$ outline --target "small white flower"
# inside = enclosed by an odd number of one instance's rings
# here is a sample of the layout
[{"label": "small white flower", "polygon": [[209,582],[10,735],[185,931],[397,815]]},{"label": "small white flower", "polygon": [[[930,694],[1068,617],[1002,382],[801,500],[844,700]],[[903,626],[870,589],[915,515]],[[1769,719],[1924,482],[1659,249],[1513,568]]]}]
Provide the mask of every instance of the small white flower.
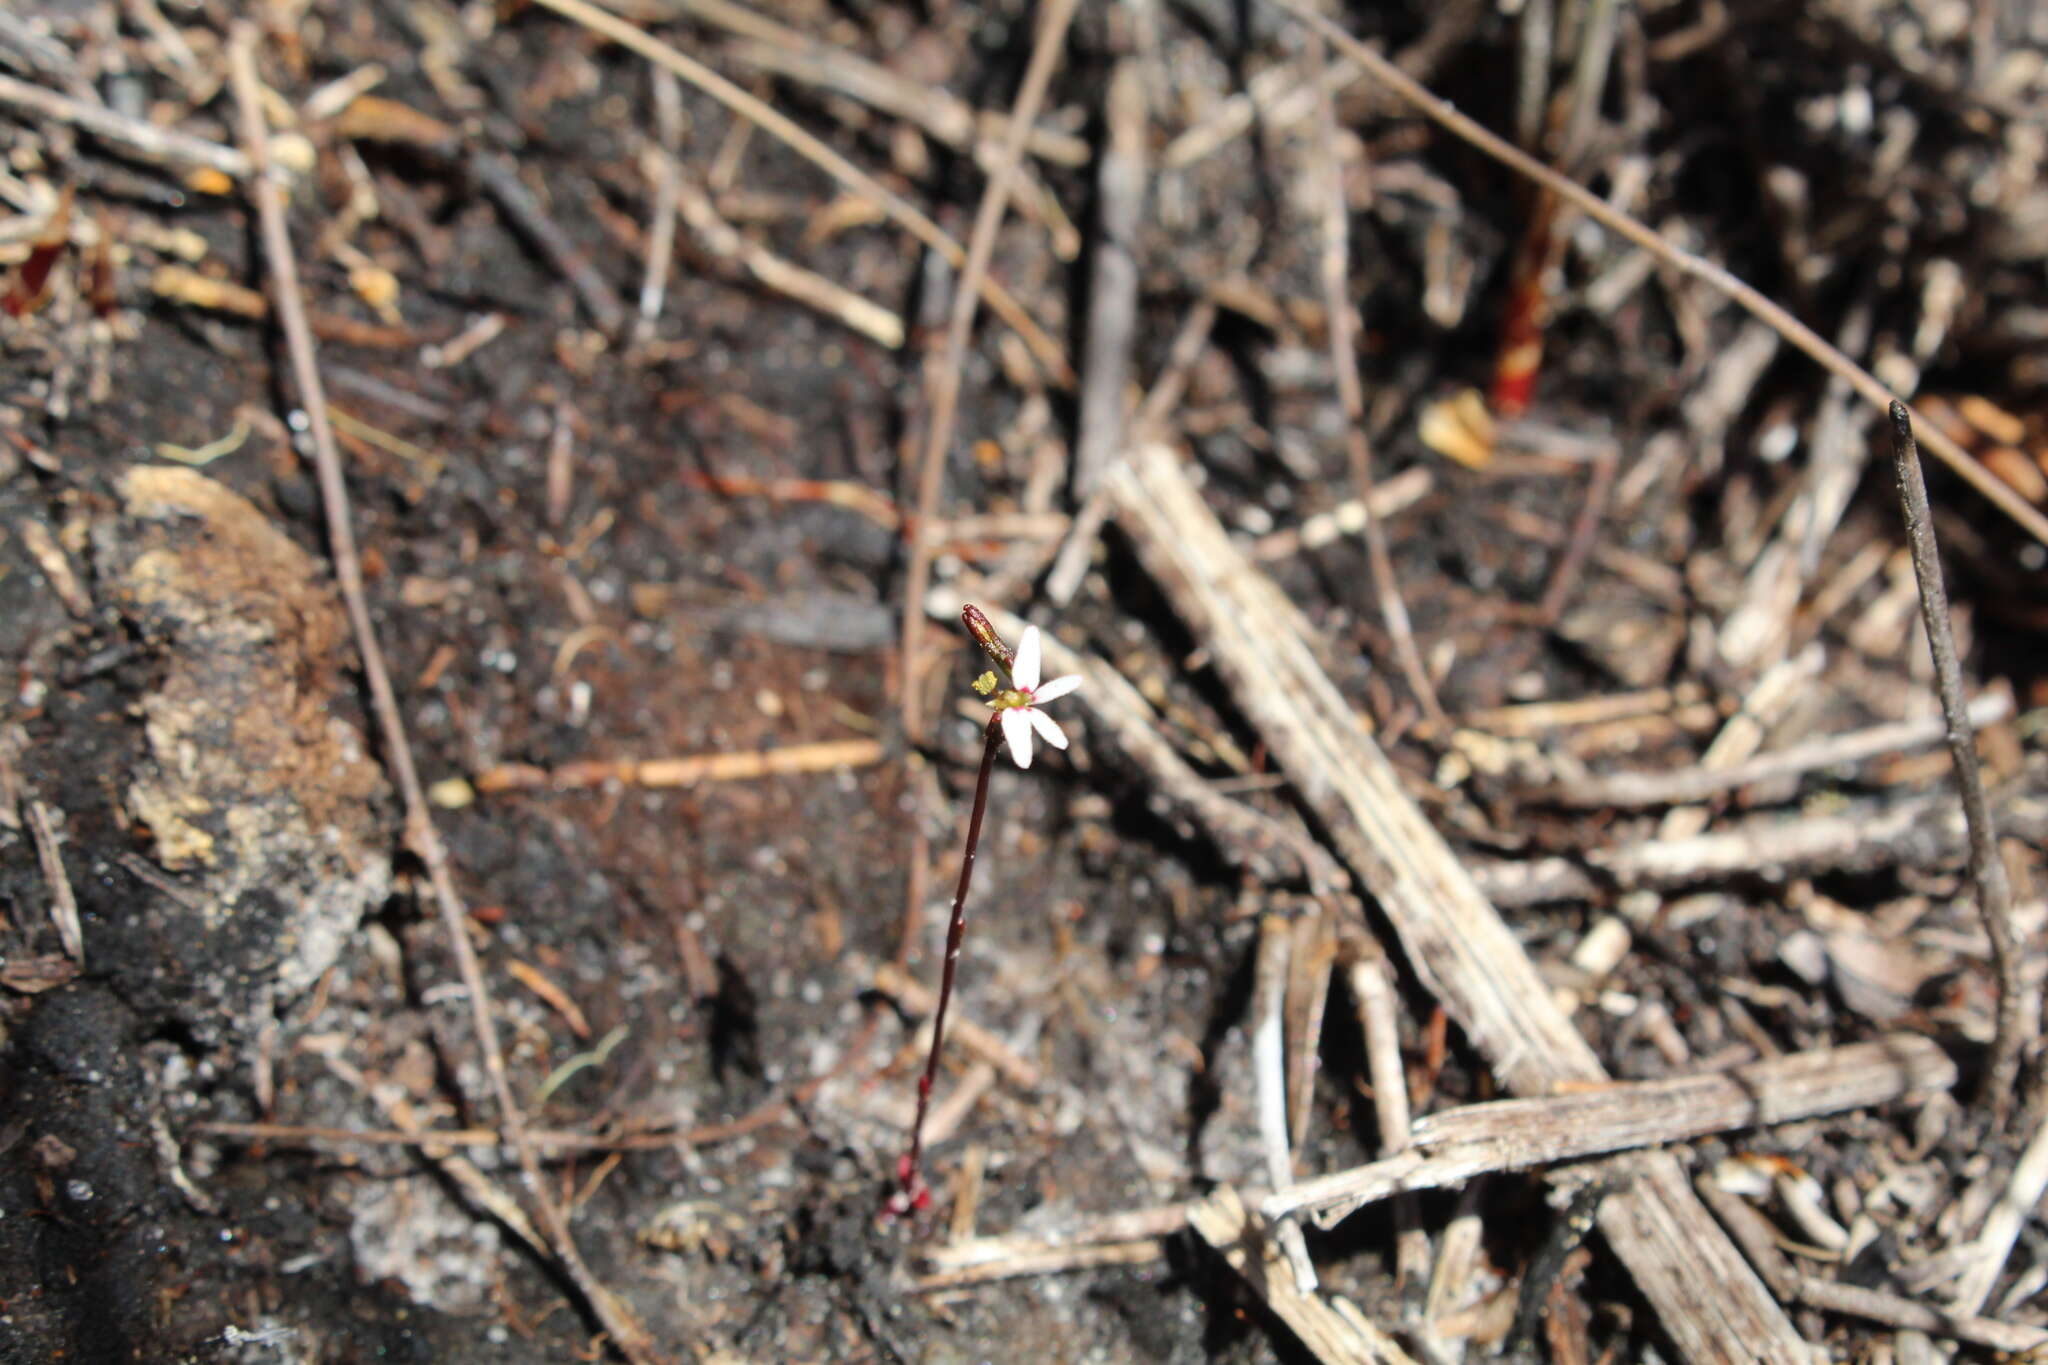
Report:
[{"label": "small white flower", "polygon": [[1020,768],[1029,768],[1032,757],[1033,732],[1055,748],[1065,750],[1069,742],[1059,725],[1038,708],[1077,689],[1084,680],[1078,675],[1065,675],[1040,684],[1042,661],[1039,629],[1027,626],[1022,635],[1011,667],[1011,686],[993,695],[989,704],[998,711],[1003,734],[1012,756]]}]

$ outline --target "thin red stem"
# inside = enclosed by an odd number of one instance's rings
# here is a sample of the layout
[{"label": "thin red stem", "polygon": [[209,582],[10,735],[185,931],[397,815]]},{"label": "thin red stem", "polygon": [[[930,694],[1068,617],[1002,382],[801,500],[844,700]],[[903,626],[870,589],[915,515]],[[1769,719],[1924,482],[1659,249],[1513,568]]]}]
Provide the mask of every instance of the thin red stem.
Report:
[{"label": "thin red stem", "polygon": [[940,991],[933,1018],[933,1035],[925,1068],[919,1081],[917,1108],[909,1150],[898,1162],[899,1191],[892,1205],[899,1214],[927,1207],[931,1195],[922,1178],[923,1132],[942,1051],[945,1024],[954,987],[958,959],[964,935],[966,902],[983,825],[993,765],[1003,739],[999,715],[991,717],[986,728],[984,753],[980,765],[958,883],[949,922]]}]

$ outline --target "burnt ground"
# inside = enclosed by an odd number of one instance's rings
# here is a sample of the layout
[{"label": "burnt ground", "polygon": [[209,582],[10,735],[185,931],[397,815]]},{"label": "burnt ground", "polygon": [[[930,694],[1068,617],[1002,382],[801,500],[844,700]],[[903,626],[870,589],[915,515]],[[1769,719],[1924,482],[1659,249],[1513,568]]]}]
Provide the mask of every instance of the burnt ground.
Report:
[{"label": "burnt ground", "polygon": [[[949,691],[920,747],[900,727],[899,625],[925,389],[955,280],[778,143],[686,89],[672,151],[742,234],[908,320],[900,351],[794,303],[685,230],[656,319],[610,334],[479,165],[498,157],[613,296],[636,300],[653,203],[646,64],[536,6],[311,4],[274,10],[262,70],[311,154],[291,214],[343,442],[369,598],[532,1124],[598,1141],[548,1160],[591,1266],[677,1359],[1298,1361],[1311,1358],[1219,1260],[1184,1233],[1147,1262],[922,1295],[903,1287],[978,1164],[977,1230],[1045,1229],[1262,1178],[1245,1040],[1259,914],[1301,905],[1303,887],[1248,881],[1074,714],[1070,753],[995,774],[959,1007],[1040,1068],[1037,1090],[995,1084],[933,1155],[940,1208],[917,1228],[878,1221],[923,1057],[915,1013],[875,989],[879,963],[933,980],[981,743],[969,693]],[[0,1361],[592,1359],[597,1328],[560,1276],[411,1145],[347,1134],[496,1124],[457,970],[412,852],[329,561],[309,448],[277,331],[160,273],[261,288],[262,262],[245,202],[48,114],[2,107],[10,316],[0,320],[0,907]],[[1527,200],[1502,170],[1357,85],[1338,98],[1368,409],[1382,477],[1424,467],[1431,491],[1387,523],[1400,585],[1451,714],[1669,685],[1693,700],[1631,736],[1547,741],[1596,767],[1688,767],[1764,668],[1714,648],[1840,394],[1784,351],[1708,400],[1744,318],[1571,225],[1533,411],[1483,470],[1448,461],[1417,434],[1427,404],[1491,380]],[[1891,381],[1933,396],[2021,494],[2048,493],[2041,152],[2046,34],[2020,14],[1978,31],[1937,3],[1693,5],[1625,7],[1613,78],[1575,173],[1784,301]],[[1899,868],[1877,865],[1674,888],[1605,981],[1577,979],[1566,959],[1623,891],[1508,911],[1616,1074],[1636,1078],[1912,1029],[1952,1049],[1968,1096],[1989,1034],[1991,980],[1957,866]],[[1201,292],[1248,261],[1172,420],[1216,510],[1250,542],[1340,504],[1351,492],[1317,282],[1312,123],[1258,127],[1162,174],[1141,232],[1133,375],[1148,384]],[[1477,860],[1596,848],[1654,831],[1657,813],[1561,811],[1495,771],[1458,783],[1397,668],[1359,545],[1269,560],[1439,826]],[[1301,35],[1270,8],[1091,6],[1052,85],[1047,122],[1083,147],[1082,164],[1028,163],[1091,243],[1102,90],[1116,58],[1137,51],[1155,84],[1154,156],[1258,73],[1303,60]],[[0,67],[15,77],[231,144],[222,48],[233,5],[156,5],[32,4],[0,25]],[[1896,542],[1875,420],[1855,410],[1845,512],[1799,588],[1827,662],[1776,741],[1896,718],[1927,673],[1892,575],[1848,569]],[[1206,779],[1285,819],[1297,809],[1223,686],[1113,528],[1071,609],[1002,600],[1132,677]],[[1696,1170],[1734,1153],[1792,1158],[1838,1194],[1912,1168],[1934,1194],[1883,1208],[1855,1278],[1875,1285],[1962,1236],[1962,1190],[2010,1154],[1900,1108],[1695,1144]],[[986,316],[971,348],[941,515],[1065,512],[1075,404]],[[1007,107],[1031,44],[1022,6],[787,5],[789,25],[988,109]],[[984,178],[967,157],[852,99],[747,65],[713,22],[657,23],[965,237]],[[1973,492],[1935,471],[1971,672],[2039,703],[2041,549]],[[1491,127],[1511,125],[1515,27],[1488,7],[1384,6],[1346,16]],[[879,763],[690,786],[487,789],[500,769],[761,750],[876,738]],[[1378,1151],[1358,1028],[1341,987],[1327,1012],[1303,1172],[1334,1170]],[[1008,224],[994,272],[1073,354],[1091,303],[1088,266],[1040,222]],[[1404,973],[1403,1050],[1425,1108],[1492,1097],[1485,1069]],[[1575,1283],[1588,1359],[1673,1358],[1625,1274],[1598,1254]],[[1486,1185],[1482,1282],[1505,1301],[1556,1219],[1537,1177]],[[1386,1213],[1310,1238],[1327,1289],[1401,1322]],[[1533,623],[1601,442],[1619,450],[1626,509],[1606,518],[1570,613]],[[1907,759],[1725,800],[1715,818],[1936,789],[1941,774]],[[1802,977],[1787,937],[1841,931],[1845,916],[1881,926],[1877,980]],[[939,576],[964,585],[1054,535],[970,530],[945,548]],[[1799,1325],[1843,1360],[1892,1349],[1893,1329],[1809,1314]],[[21,279],[56,191],[77,196],[45,299]],[[2038,1325],[2036,1228],[1993,1302]],[[2039,782],[2024,724],[1991,751],[2004,788]],[[36,823],[52,831],[83,949],[65,943]],[[1664,1010],[1692,1063],[1650,1045],[1621,1000]],[[2034,851],[2012,846],[2024,927],[2040,925]],[[949,638],[937,673],[965,683],[981,665]],[[486,1143],[469,1158],[516,1189],[510,1154]],[[377,107],[330,92],[375,64]],[[1438,1235],[1459,1207],[1442,1194],[1417,1214]]]}]

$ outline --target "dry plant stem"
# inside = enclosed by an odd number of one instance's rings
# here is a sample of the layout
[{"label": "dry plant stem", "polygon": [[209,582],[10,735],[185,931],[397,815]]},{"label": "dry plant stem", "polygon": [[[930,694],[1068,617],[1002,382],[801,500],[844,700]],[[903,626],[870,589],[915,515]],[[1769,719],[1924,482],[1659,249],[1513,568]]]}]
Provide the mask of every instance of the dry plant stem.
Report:
[{"label": "dry plant stem", "polygon": [[[1560,1085],[1608,1079],[1588,1043],[1559,1009],[1526,951],[1407,793],[1387,760],[1315,657],[1309,625],[1277,586],[1237,549],[1170,451],[1144,447],[1105,478],[1115,515],[1136,546],[1140,559],[1213,660],[1219,677],[1351,868],[1377,899],[1421,977],[1510,1090],[1552,1094]],[[1673,1156],[1648,1153],[1618,1159],[1630,1183],[1603,1204],[1600,1218],[1606,1239],[1657,1311],[1662,1325],[1688,1358],[1804,1365],[1810,1354],[1782,1311],[1697,1201]],[[1710,1297],[1697,1292],[1703,1276],[1717,1287]]]},{"label": "dry plant stem", "polygon": [[471,174],[512,223],[517,234],[531,243],[565,277],[599,329],[608,336],[618,337],[629,312],[623,300],[548,214],[521,179],[509,159],[479,151],[466,161]]},{"label": "dry plant stem", "polygon": [[[778,138],[858,195],[883,209],[892,220],[958,269],[967,255],[936,223],[775,109],[680,51],[585,0],[535,0],[682,78],[747,120]],[[1023,340],[1054,383],[1065,388],[1074,380],[1061,348],[998,282],[984,277],[980,288],[990,307]]]},{"label": "dry plant stem", "polygon": [[1038,33],[1013,108],[1000,162],[983,190],[951,312],[945,346],[930,397],[926,440],[917,487],[917,516],[912,532],[906,583],[902,637],[902,717],[905,731],[913,741],[922,740],[925,726],[919,688],[924,599],[933,551],[930,534],[943,480],[945,457],[953,439],[965,356],[984,278],[1007,203],[1012,173],[1021,158],[1025,139],[1042,101],[1079,0],[1048,0],[1040,10]]},{"label": "dry plant stem", "polygon": [[1092,255],[1090,301],[1078,399],[1079,417],[1072,463],[1072,487],[1076,501],[1086,501],[1124,438],[1126,391],[1129,383],[1139,284],[1135,246],[1145,199],[1147,172],[1145,163],[1146,105],[1139,61],[1127,58],[1116,65],[1107,90],[1104,112],[1109,134],[1097,171],[1098,232]]},{"label": "dry plant stem", "polygon": [[1976,1255],[1957,1283],[1952,1306],[1959,1312],[1974,1313],[1981,1311],[1998,1279],[2020,1233],[2048,1187],[2048,1124],[2036,1110],[2030,1109],[2037,1120],[2037,1127],[1986,1217],[1976,1239]]},{"label": "dry plant stem", "polygon": [[983,758],[980,765],[958,881],[950,915],[940,989],[933,1015],[933,1035],[926,1063],[918,1085],[917,1110],[908,1151],[898,1163],[899,1192],[897,1212],[906,1214],[929,1203],[929,1193],[921,1173],[925,1124],[942,1050],[947,1016],[951,1000],[965,925],[965,906],[985,814],[992,769],[1003,740],[1000,717],[992,716],[986,726]]},{"label": "dry plant stem", "polygon": [[1670,772],[1641,772],[1598,775],[1559,784],[1531,793],[1531,798],[1572,808],[1640,807],[1698,801],[1757,782],[1790,777],[1933,743],[1948,733],[1953,743],[1954,724],[1992,725],[2011,715],[2012,699],[2006,691],[1986,692],[1961,708],[1956,720],[1927,718],[1893,722],[1802,743],[1721,768],[1701,766]]},{"label": "dry plant stem", "polygon": [[[1869,404],[1882,409],[1899,400],[1885,385],[1772,300],[1725,269],[1669,243],[1649,227],[1511,145],[1430,92],[1395,65],[1300,0],[1270,0],[1327,39],[1381,83],[1433,121],[1511,169],[1561,196],[1602,226],[1650,253],[1669,268],[1704,282],[1733,300],[1831,373],[1845,379]],[[2038,540],[2048,544],[2048,518],[1936,427],[1925,426],[1928,447],[1946,464]]]},{"label": "dry plant stem", "polygon": [[[1593,850],[1579,858],[1551,857],[1517,861],[1475,860],[1470,871],[1483,890],[1496,904],[1509,907],[1564,900],[1598,900],[1613,890],[1668,889],[1764,872],[1779,876],[1903,867],[1948,867],[1967,854],[1967,824],[1951,799],[1929,797],[1894,803],[1863,802],[1841,815],[1788,819],[1781,815],[1760,816],[1730,824],[1712,833],[1671,840],[1658,839]],[[2038,793],[2007,797],[2000,806],[2000,822],[2010,836],[2038,841],[2048,837],[2048,800]]]},{"label": "dry plant stem", "polygon": [[1269,1218],[1313,1210],[1320,1225],[1330,1226],[1365,1205],[1401,1193],[1458,1184],[1474,1176],[1574,1160],[1635,1147],[1657,1146],[1736,1128],[1759,1127],[1930,1095],[1954,1085],[1954,1064],[1931,1040],[1900,1033],[1878,1041],[1770,1059],[1719,1073],[1634,1082],[1546,1097],[1475,1104],[1427,1116],[1413,1124],[1411,1148],[1377,1162],[1298,1184],[1265,1200],[1260,1211]]},{"label": "dry plant stem", "polygon": [[104,106],[88,103],[0,74],[0,104],[22,109],[71,125],[152,161],[203,167],[241,181],[251,173],[251,158],[242,151],[130,118]]},{"label": "dry plant stem", "polygon": [[1995,1128],[2002,1128],[2011,1114],[2024,1032],[2019,954],[2012,927],[2011,893],[1986,799],[1971,720],[1964,704],[1961,673],[1913,425],[1906,406],[1894,400],[1889,409],[1901,502],[1956,780],[1969,831],[1970,865],[1999,990],[1994,1040],[1980,1095],[1988,1103]]},{"label": "dry plant stem", "polygon": [[1354,336],[1356,315],[1348,292],[1349,220],[1336,146],[1336,126],[1332,100],[1323,78],[1325,63],[1323,43],[1310,42],[1310,78],[1317,92],[1317,128],[1323,199],[1321,277],[1328,320],[1328,340],[1337,389],[1345,415],[1345,431],[1352,478],[1357,497],[1365,511],[1362,531],[1378,604],[1393,642],[1401,670],[1437,736],[1447,736],[1453,731],[1422,660],[1394,571],[1384,527],[1372,514],[1374,478]]},{"label": "dry plant stem", "polygon": [[655,115],[655,140],[649,150],[654,182],[646,264],[639,296],[635,340],[644,344],[652,339],[666,293],[668,278],[672,267],[677,205],[681,175],[679,156],[683,127],[680,83],[672,72],[650,65],[649,76]]},{"label": "dry plant stem", "polygon": [[513,1096],[491,1014],[490,998],[467,928],[467,913],[455,888],[448,857],[435,829],[411,753],[403,719],[368,609],[340,459],[326,406],[280,192],[268,171],[265,128],[255,58],[259,32],[251,22],[238,21],[231,30],[229,46],[230,81],[238,111],[241,139],[255,173],[250,180],[279,320],[285,336],[297,388],[306,409],[336,577],[358,646],[389,763],[407,810],[407,840],[428,870],[445,931],[469,999],[478,1042],[506,1131],[516,1150],[530,1197],[565,1272],[625,1357],[636,1364],[658,1360],[646,1332],[582,1261],[559,1207],[549,1198],[532,1144],[527,1140],[524,1115]]},{"label": "dry plant stem", "polygon": [[1398,1343],[1345,1300],[1325,1297],[1299,1288],[1272,1240],[1246,1209],[1235,1190],[1226,1184],[1205,1200],[1189,1205],[1188,1220],[1199,1236],[1233,1268],[1323,1365],[1415,1365]]}]

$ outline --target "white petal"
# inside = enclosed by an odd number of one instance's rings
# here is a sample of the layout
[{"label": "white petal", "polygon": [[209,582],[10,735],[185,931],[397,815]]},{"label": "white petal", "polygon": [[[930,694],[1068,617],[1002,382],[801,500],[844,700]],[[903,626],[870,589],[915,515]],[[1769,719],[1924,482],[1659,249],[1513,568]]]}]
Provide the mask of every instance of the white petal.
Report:
[{"label": "white petal", "polygon": [[1033,689],[1033,705],[1042,705],[1074,691],[1080,687],[1084,680],[1080,675],[1064,675],[1058,678],[1052,679]]},{"label": "white petal", "polygon": [[1031,725],[1045,741],[1054,747],[1063,750],[1068,747],[1068,741],[1061,727],[1043,712],[1035,709],[1029,709],[1024,713],[1029,716]]},{"label": "white petal", "polygon": [[1041,670],[1041,646],[1038,629],[1033,625],[1024,630],[1012,664],[1012,685],[1019,690],[1030,691],[1038,686]]},{"label": "white petal", "polygon": [[1000,717],[1003,733],[1014,760],[1021,769],[1029,768],[1032,756],[1032,725],[1030,717],[1036,714],[1023,708],[1011,708],[1001,712]]}]

